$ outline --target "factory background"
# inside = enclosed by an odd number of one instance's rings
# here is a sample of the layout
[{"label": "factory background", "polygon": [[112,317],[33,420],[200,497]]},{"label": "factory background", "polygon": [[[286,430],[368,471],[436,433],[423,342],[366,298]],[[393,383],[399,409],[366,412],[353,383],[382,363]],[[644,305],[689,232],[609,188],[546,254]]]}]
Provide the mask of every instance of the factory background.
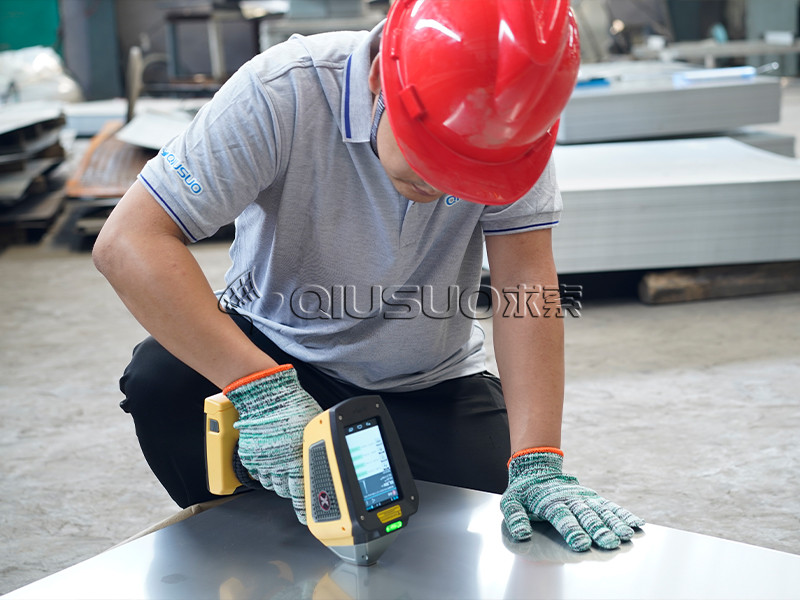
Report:
[{"label": "factory background", "polygon": [[[797,156],[800,119],[799,0],[572,0],[581,33],[583,69],[573,98],[563,115],[555,157],[565,204],[563,222],[553,235],[567,332],[567,388],[564,440],[568,468],[650,522],[796,554],[800,545],[800,453],[796,442],[800,424],[800,166]],[[293,34],[373,27],[391,4],[382,0],[0,0],[0,428],[2,432],[0,594],[10,591],[100,553],[178,512],[144,464],[129,417],[120,411],[117,381],[134,345],[146,335],[91,264],[90,248],[105,218],[145,161],[249,58]],[[228,229],[192,248],[213,287],[222,288],[232,230]]]}]

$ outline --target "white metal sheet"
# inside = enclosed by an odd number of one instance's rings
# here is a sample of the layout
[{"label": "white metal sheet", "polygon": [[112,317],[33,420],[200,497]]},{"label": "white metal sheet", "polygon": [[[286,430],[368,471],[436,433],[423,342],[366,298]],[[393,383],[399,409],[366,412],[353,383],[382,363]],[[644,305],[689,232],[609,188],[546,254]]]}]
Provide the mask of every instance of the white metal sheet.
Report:
[{"label": "white metal sheet", "polygon": [[800,588],[800,556],[649,524],[618,550],[573,553],[547,523],[536,524],[533,539],[523,543],[512,542],[504,529],[497,495],[418,481],[420,509],[375,567],[357,567],[341,562],[296,521],[289,503],[268,492],[247,493],[232,501],[124,545],[6,595],[8,599],[216,598],[457,598],[640,599],[795,599]]}]

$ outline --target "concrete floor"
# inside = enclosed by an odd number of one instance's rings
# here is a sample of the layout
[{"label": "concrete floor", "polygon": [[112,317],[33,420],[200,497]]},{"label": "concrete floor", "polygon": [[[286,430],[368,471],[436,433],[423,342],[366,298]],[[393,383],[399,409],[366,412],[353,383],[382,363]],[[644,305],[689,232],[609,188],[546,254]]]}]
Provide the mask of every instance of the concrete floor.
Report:
[{"label": "concrete floor", "polygon": [[[800,293],[791,293],[648,307],[629,297],[585,302],[581,318],[567,318],[567,397],[564,430],[565,466],[592,487],[654,523],[800,554]],[[0,495],[0,594],[9,591],[103,551],[178,511],[149,471],[138,448],[131,420],[116,406],[121,398],[116,383],[133,347],[144,334],[91,263],[90,255],[45,244],[11,247],[0,254],[0,420],[3,491]],[[214,287],[220,287],[228,262],[226,244],[212,242],[196,245],[193,250]],[[772,130],[800,133],[800,87],[793,81],[782,123]]]}]

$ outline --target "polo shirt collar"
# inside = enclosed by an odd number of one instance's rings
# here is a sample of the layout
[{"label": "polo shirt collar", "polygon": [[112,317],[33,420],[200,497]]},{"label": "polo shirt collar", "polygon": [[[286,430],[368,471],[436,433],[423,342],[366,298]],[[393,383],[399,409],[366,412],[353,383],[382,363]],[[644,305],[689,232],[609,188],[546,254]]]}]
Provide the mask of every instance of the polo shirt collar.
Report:
[{"label": "polo shirt collar", "polygon": [[344,70],[344,80],[342,90],[342,112],[341,117],[343,142],[369,142],[370,138],[371,118],[373,100],[368,81],[371,59],[372,48],[378,46],[385,20],[374,27],[348,58]]}]

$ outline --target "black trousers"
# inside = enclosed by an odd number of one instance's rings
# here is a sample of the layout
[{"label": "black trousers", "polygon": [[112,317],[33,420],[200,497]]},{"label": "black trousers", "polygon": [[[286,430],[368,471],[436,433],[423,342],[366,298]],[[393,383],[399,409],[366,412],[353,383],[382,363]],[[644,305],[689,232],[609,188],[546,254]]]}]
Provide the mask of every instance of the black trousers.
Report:
[{"label": "black trousers", "polygon": [[[393,420],[415,479],[498,493],[504,492],[507,482],[506,464],[510,451],[507,415],[499,380],[488,372],[449,380],[422,390],[398,393],[376,392],[359,388],[331,377],[285,353],[247,320],[237,314],[231,317],[255,344],[280,364],[294,364],[300,384],[325,410],[352,396],[376,393],[381,396]],[[140,446],[152,471],[176,503],[183,507],[215,498],[206,488],[204,437],[204,399],[221,391],[215,385],[173,356],[152,338],[147,338],[134,349],[132,359],[120,381],[120,388],[125,396],[120,407],[133,417]]]}]

